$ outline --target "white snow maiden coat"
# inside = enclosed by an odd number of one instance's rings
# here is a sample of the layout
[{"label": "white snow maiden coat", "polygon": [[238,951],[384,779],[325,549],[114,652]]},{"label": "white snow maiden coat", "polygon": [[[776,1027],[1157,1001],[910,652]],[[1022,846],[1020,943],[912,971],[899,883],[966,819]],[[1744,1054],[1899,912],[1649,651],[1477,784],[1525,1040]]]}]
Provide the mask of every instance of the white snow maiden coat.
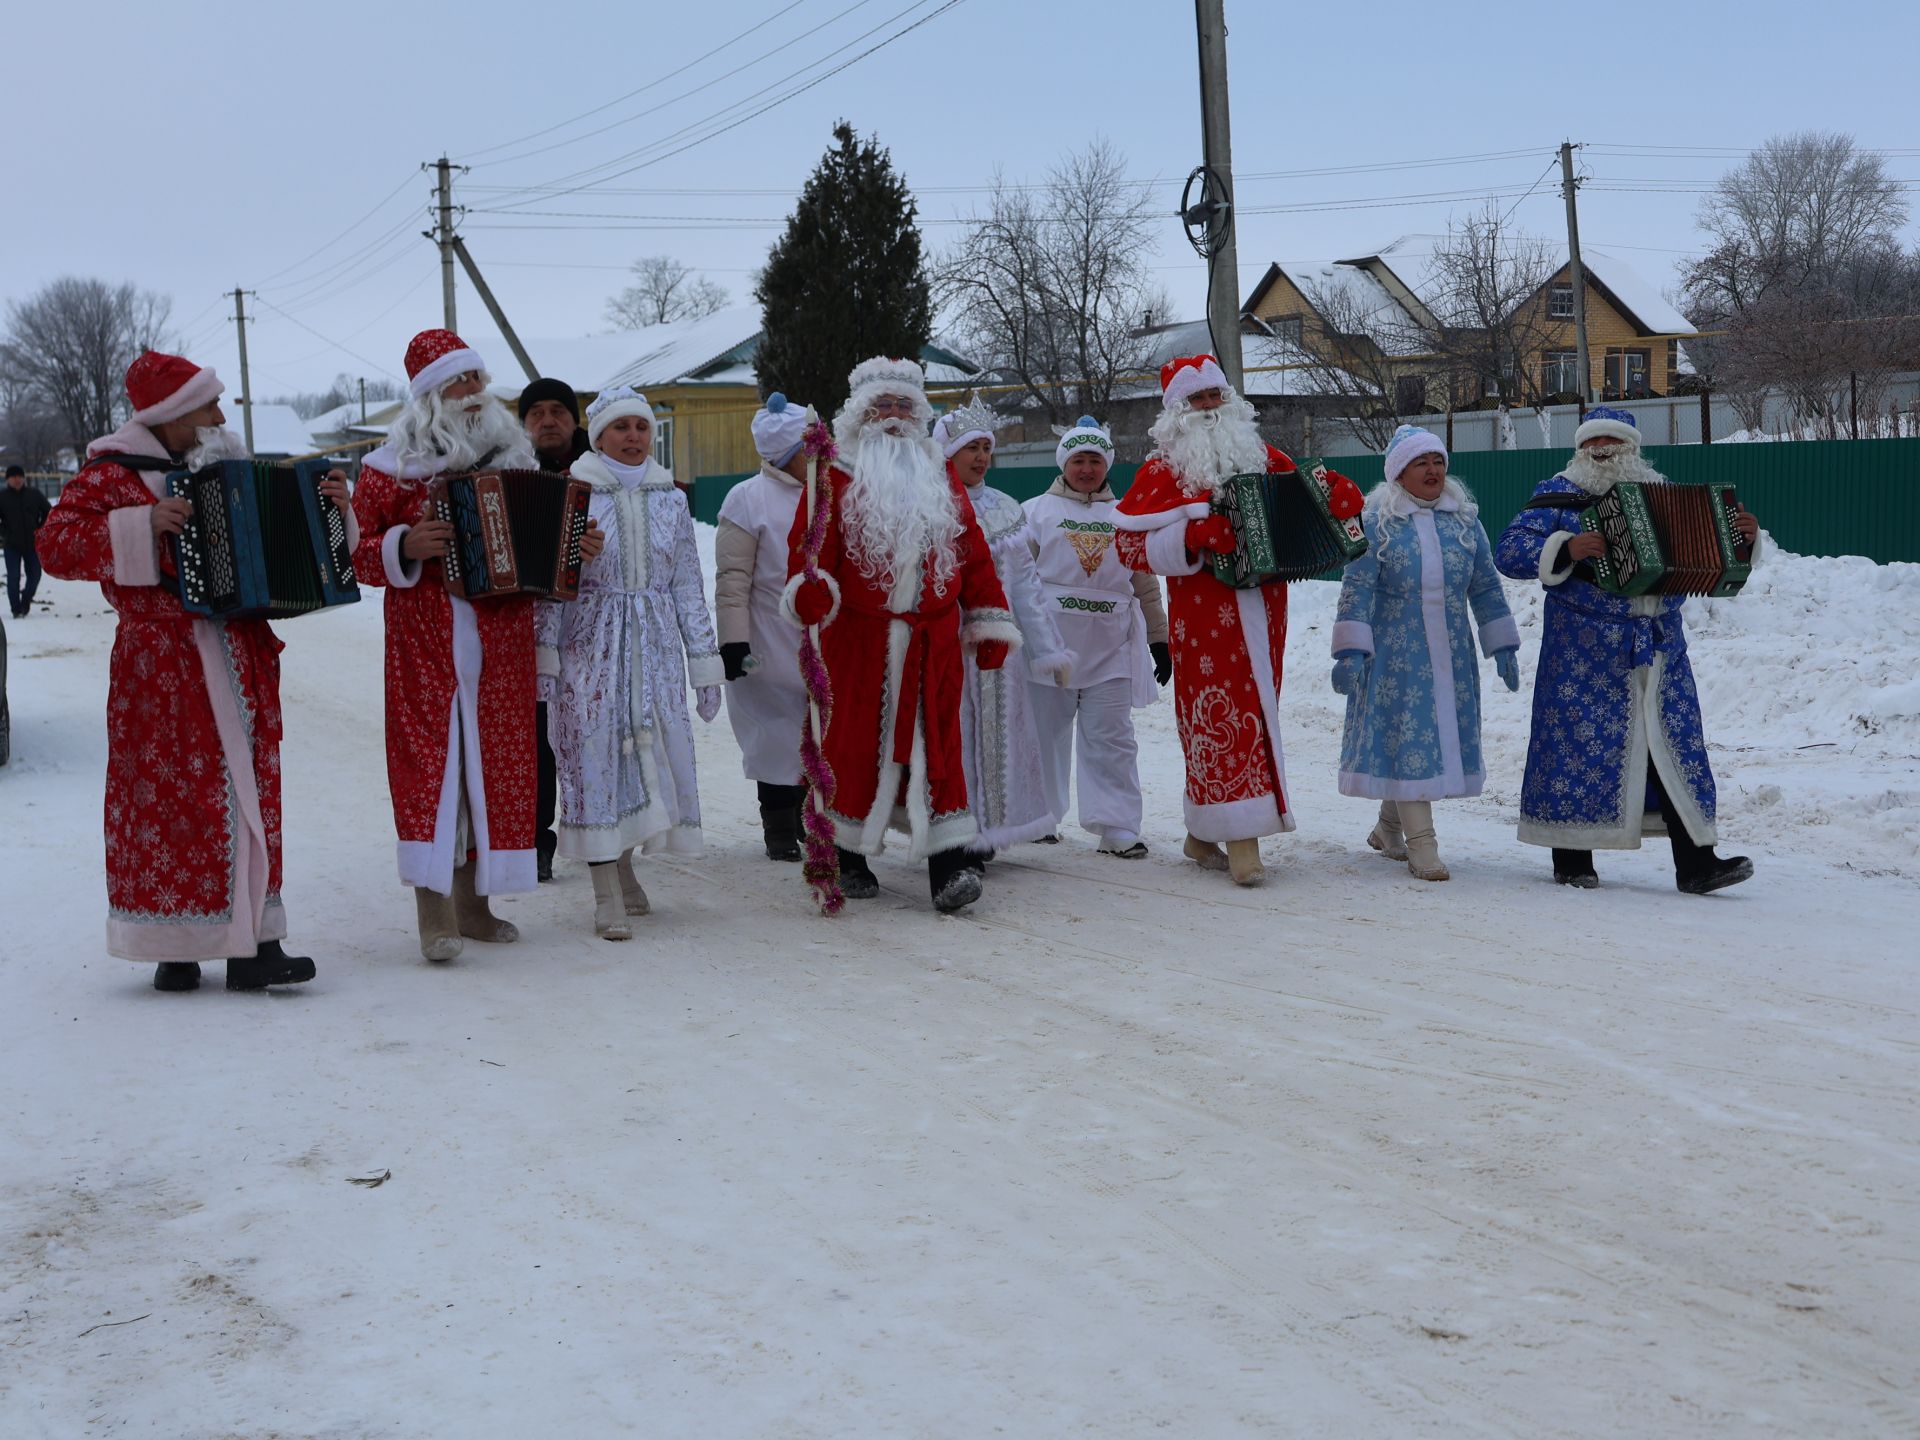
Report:
[{"label": "white snow maiden coat", "polygon": [[970,848],[976,851],[1004,848],[1053,833],[1055,824],[1042,774],[1035,723],[1027,693],[1029,680],[1057,684],[1056,672],[1065,673],[1070,662],[1036,575],[1023,509],[1011,496],[982,484],[967,491],[1023,641],[998,671],[980,671],[970,652],[965,660],[961,729],[967,795],[981,832]]},{"label": "white snow maiden coat", "polygon": [[[1115,550],[1115,497],[1107,488],[1082,496],[1058,478],[1046,493],[1024,502],[1038,582],[1072,663],[1071,687],[1084,690],[1117,678],[1127,678],[1133,708],[1154,704],[1159,692],[1153,676],[1149,642],[1166,642],[1169,632],[1158,578],[1126,567]],[[1051,677],[1035,674],[1034,684],[1051,684]]]},{"label": "white snow maiden coat", "polygon": [[570,474],[592,485],[591,515],[607,538],[603,553],[583,566],[578,600],[541,605],[537,623],[536,668],[554,679],[548,725],[558,768],[558,854],[592,863],[611,860],[632,847],[686,854],[701,850],[700,816],[687,686],[719,685],[724,673],[706,601],[688,504],[665,466],[625,467],[591,453],[575,461]]},{"label": "white snow maiden coat", "polygon": [[717,515],[715,600],[720,644],[747,643],[758,667],[726,685],[728,717],[741,750],[745,777],[757,782],[789,786],[801,783],[799,748],[807,701],[798,659],[802,630],[782,613],[780,601],[788,580],[789,536],[804,493],[804,483],[763,460],[759,473],[733,486]]},{"label": "white snow maiden coat", "polygon": [[1452,477],[1433,506],[1424,506],[1395,481],[1385,481],[1370,493],[1362,516],[1370,549],[1346,567],[1332,639],[1333,652],[1358,651],[1371,657],[1362,686],[1347,701],[1338,786],[1342,794],[1380,799],[1422,801],[1479,794],[1484,785],[1479,677],[1469,612],[1479,627],[1481,652],[1488,655],[1519,645],[1519,634],[1504,595],[1488,537],[1464,488]]}]

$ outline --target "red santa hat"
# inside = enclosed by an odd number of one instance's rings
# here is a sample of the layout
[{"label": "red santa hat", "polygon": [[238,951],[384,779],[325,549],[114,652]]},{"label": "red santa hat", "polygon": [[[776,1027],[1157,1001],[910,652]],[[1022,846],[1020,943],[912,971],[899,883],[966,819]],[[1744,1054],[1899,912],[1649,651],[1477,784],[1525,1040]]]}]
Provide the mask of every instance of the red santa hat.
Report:
[{"label": "red santa hat", "polygon": [[1169,408],[1202,390],[1230,388],[1228,381],[1216,358],[1209,354],[1175,358],[1161,368],[1161,379],[1164,405]]},{"label": "red santa hat", "polygon": [[218,399],[225,388],[212,369],[199,367],[183,357],[150,350],[139,356],[128,369],[125,380],[126,392],[134,410],[132,420],[147,427],[175,420]]},{"label": "red santa hat", "polygon": [[452,331],[444,328],[433,328],[417,333],[407,348],[404,360],[411,396],[416,399],[422,398],[463,374],[487,370],[483,358]]}]

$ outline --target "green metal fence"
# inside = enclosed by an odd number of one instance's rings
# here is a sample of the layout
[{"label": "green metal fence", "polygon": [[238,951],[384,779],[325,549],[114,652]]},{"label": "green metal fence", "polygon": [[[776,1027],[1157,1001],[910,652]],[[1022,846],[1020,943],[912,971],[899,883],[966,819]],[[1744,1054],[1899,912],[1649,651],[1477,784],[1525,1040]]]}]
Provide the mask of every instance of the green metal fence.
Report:
[{"label": "green metal fence", "polygon": [[[1860,555],[1879,562],[1920,562],[1920,438],[1647,447],[1648,461],[1675,483],[1735,482],[1743,503],[1784,548],[1810,555]],[[1568,451],[1467,452],[1451,457],[1451,471],[1475,492],[1488,533],[1496,537],[1541,480],[1550,477],[1567,458]],[[1020,501],[1044,492],[1058,472],[1048,467],[993,468],[989,482]],[[727,491],[745,475],[700,477],[693,496],[695,517],[712,523]],[[1367,491],[1384,477],[1380,456],[1345,456],[1330,462]],[[1123,493],[1136,467],[1118,464],[1112,473],[1115,492]]]}]

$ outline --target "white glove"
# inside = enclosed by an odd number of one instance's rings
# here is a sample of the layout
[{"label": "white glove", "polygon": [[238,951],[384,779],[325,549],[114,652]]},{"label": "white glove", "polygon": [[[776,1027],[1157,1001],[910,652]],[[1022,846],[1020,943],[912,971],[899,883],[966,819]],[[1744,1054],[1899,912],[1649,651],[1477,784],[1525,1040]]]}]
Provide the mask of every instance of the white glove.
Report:
[{"label": "white glove", "polygon": [[549,674],[536,674],[536,700],[540,703],[551,703],[556,685],[557,677]]},{"label": "white glove", "polygon": [[720,712],[722,705],[722,687],[718,685],[707,685],[696,688],[696,712],[703,722],[711,722]]}]

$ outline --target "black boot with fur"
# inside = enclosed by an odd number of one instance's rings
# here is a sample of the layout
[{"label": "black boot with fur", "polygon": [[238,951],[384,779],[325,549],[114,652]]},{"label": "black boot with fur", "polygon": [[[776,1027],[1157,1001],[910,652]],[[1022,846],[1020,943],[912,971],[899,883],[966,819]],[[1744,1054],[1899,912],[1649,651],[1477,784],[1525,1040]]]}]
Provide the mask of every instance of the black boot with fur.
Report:
[{"label": "black boot with fur", "polygon": [[263,989],[269,986],[303,983],[314,978],[316,969],[313,961],[308,957],[286,955],[279,940],[261,942],[255,956],[230,958],[227,962],[226,988],[231,991],[250,991]]}]

